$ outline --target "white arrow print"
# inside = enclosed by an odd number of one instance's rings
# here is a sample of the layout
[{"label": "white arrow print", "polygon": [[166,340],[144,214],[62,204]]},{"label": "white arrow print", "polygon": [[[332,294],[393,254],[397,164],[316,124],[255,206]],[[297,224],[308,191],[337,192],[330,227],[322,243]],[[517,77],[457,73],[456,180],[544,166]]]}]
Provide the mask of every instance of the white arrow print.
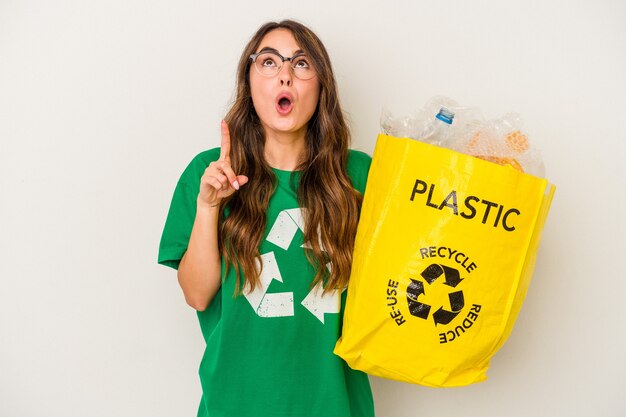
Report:
[{"label": "white arrow print", "polygon": [[266,239],[268,241],[280,247],[284,250],[288,250],[289,247],[298,229],[304,231],[304,224],[302,214],[300,208],[290,209],[281,211],[277,217]]},{"label": "white arrow print", "polygon": [[[323,296],[323,287],[320,281],[307,295],[301,304],[315,316],[324,324],[325,323],[324,318],[325,313],[339,313],[341,305],[341,294],[345,289],[345,288],[340,291],[335,290]],[[331,271],[332,263],[326,264],[328,270]]]},{"label": "white arrow print", "polygon": [[343,291],[335,290],[328,294],[323,295],[323,289],[322,284],[320,281],[308,294],[301,304],[306,308],[324,324],[325,313],[340,313],[341,301],[340,296]]},{"label": "white arrow print", "polygon": [[[263,265],[263,269],[259,277],[261,285],[256,287],[254,291],[250,292],[244,292],[244,295],[259,317],[282,317],[294,315],[294,309],[293,292],[271,293],[267,295],[267,291],[273,279],[283,282],[273,251],[265,254],[261,255]],[[257,271],[261,267],[257,259]]]},{"label": "white arrow print", "polygon": [[[302,230],[304,233],[304,223],[303,212],[307,209],[295,208],[281,211],[277,217],[266,239],[268,241],[287,251],[298,229]],[[321,239],[321,231],[318,229],[318,236],[320,248],[324,251],[324,249]],[[300,246],[307,249],[312,247],[306,242]]]},{"label": "white arrow print", "polygon": [[[261,285],[251,292],[244,291],[244,295],[257,314],[261,317],[277,317],[294,316],[294,309],[293,292],[267,293],[269,286],[274,279],[283,282],[282,277],[273,251],[261,255],[263,269],[260,275]],[[289,247],[298,230],[304,231],[304,219],[300,207],[281,211],[272,226],[266,240],[285,250]],[[339,313],[341,305],[341,294],[345,288],[340,291],[335,290],[324,296],[322,283],[318,283],[307,295],[301,304],[324,324],[324,313]],[[301,247],[310,248],[305,242]],[[261,268],[257,259],[257,271]],[[326,267],[331,270],[330,262]],[[323,249],[320,235],[320,245]]]}]

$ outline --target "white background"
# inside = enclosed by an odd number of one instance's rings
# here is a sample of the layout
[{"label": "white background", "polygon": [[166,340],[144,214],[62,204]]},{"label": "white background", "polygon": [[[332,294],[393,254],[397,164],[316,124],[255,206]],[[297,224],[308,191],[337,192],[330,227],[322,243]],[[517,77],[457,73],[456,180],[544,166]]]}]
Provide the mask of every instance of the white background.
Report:
[{"label": "white background", "polygon": [[201,392],[197,371],[204,346],[194,311],[185,304],[173,270],[156,265],[158,243],[174,186],[183,168],[197,152],[219,145],[219,124],[232,98],[236,63],[246,41],[264,21],[292,17],[309,25],[324,41],[334,62],[342,103],[351,121],[354,148],[373,153],[381,106],[387,105],[400,116],[420,107],[433,95],[444,94],[466,105],[478,105],[489,119],[514,110],[522,114],[533,144],[542,150],[548,177],[558,188],[545,229],[531,288],[510,339],[493,360],[486,382],[463,388],[433,389],[371,377],[378,417],[433,416],[626,416],[625,382],[626,366],[626,269],[624,173],[626,129],[626,3],[619,1],[476,1],[416,2],[260,1],[250,5],[234,2],[107,0],[83,2],[69,1],[0,0],[0,377],[0,416],[195,416]]}]

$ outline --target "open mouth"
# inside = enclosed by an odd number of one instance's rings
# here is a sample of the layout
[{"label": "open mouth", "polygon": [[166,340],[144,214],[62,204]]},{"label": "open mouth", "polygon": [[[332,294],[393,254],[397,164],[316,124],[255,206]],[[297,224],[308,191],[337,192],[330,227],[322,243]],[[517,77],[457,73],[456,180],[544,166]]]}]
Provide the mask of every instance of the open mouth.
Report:
[{"label": "open mouth", "polygon": [[277,106],[277,111],[282,114],[287,114],[291,111],[293,107],[293,103],[290,97],[284,96],[282,96],[278,99],[277,103],[276,108]]},{"label": "open mouth", "polygon": [[281,98],[278,103],[280,108],[284,110],[289,108],[290,104],[291,106],[291,101],[287,98]]}]

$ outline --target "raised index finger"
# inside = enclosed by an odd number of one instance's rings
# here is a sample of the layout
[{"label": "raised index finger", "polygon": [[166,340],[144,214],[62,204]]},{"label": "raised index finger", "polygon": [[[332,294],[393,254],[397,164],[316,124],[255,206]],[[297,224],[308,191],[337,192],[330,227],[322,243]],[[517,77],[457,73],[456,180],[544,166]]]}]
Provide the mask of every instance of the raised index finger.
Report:
[{"label": "raised index finger", "polygon": [[230,161],[230,135],[227,123],[222,119],[221,126],[221,137],[222,135],[221,141],[220,156],[219,160],[223,160]]}]

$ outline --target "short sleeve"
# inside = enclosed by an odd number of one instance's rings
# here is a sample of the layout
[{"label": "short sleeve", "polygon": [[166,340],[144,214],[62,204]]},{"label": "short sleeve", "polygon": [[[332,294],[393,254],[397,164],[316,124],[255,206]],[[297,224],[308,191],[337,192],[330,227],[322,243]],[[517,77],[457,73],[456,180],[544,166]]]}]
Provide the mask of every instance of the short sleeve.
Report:
[{"label": "short sleeve", "polygon": [[347,172],[353,183],[354,188],[362,194],[365,194],[366,185],[372,158],[367,153],[360,151],[351,149],[349,152],[347,166]]},{"label": "short sleeve", "polygon": [[198,191],[192,190],[190,186],[181,182],[177,183],[171,203],[159,246],[158,263],[167,266],[177,269],[180,262],[187,248],[196,213],[195,201],[197,197]]},{"label": "short sleeve", "polygon": [[159,246],[158,263],[172,268],[177,269],[182,258],[187,249],[196,214],[196,202],[199,191],[200,180],[207,166],[219,158],[219,148],[215,148],[197,155],[185,169],[176,186],[171,202]]}]

